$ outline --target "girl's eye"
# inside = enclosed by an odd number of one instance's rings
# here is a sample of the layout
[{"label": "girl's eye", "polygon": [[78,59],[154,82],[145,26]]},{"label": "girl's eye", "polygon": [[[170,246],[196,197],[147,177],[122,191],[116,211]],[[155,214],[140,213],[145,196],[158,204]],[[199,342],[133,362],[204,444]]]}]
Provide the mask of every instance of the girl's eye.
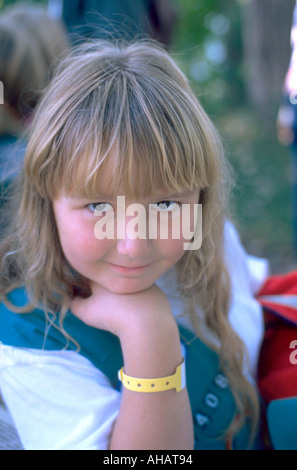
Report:
[{"label": "girl's eye", "polygon": [[161,211],[166,211],[171,212],[175,210],[176,210],[179,205],[179,203],[172,201],[160,201],[154,204],[153,203],[154,208]]},{"label": "girl's eye", "polygon": [[103,214],[103,212],[106,212],[112,209],[112,208],[111,204],[104,202],[101,202],[97,203],[91,203],[87,206],[94,214],[98,216]]}]

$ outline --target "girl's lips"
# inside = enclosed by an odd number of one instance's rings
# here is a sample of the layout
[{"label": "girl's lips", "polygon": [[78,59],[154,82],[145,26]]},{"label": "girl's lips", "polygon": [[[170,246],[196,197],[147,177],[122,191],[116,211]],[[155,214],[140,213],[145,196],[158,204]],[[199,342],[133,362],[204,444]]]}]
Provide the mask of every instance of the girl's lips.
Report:
[{"label": "girl's lips", "polygon": [[135,274],[140,273],[147,268],[150,264],[141,266],[132,267],[128,267],[112,264],[114,263],[108,263],[113,269],[120,273],[125,274]]}]

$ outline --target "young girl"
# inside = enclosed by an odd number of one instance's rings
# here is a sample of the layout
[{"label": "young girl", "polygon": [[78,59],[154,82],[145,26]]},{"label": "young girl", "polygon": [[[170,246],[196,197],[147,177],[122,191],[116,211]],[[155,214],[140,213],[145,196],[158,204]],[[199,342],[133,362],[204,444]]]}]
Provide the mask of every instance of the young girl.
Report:
[{"label": "young girl", "polygon": [[[63,63],[41,102],[35,117],[22,171],[12,203],[7,231],[1,245],[1,280],[0,339],[2,343],[0,370],[0,389],[25,449],[207,449],[246,448],[254,438],[258,419],[258,402],[252,379],[262,333],[261,309],[253,299],[247,261],[232,225],[226,222],[226,168],[217,132],[191,91],[185,77],[165,51],[153,43],[142,41],[128,45],[103,42],[84,45]],[[187,237],[173,237],[173,219],[185,207],[190,208],[191,228],[195,226],[194,212],[198,203],[202,205],[203,223],[197,221],[194,234],[202,230],[202,246],[198,249],[189,249]],[[157,237],[144,236],[138,238],[130,227],[135,221],[133,210],[141,206],[145,211],[145,223],[152,213],[158,212]],[[95,230],[103,219],[116,229],[113,237]],[[161,216],[166,211],[168,218],[168,238],[160,237]],[[124,211],[118,210],[118,195],[124,203]]]}]

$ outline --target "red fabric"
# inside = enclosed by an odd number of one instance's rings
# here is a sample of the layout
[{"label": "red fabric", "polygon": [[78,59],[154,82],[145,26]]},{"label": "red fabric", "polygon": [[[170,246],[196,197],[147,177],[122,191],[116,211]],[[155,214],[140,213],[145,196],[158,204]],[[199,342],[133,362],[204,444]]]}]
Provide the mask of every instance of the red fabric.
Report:
[{"label": "red fabric", "polygon": [[265,329],[265,335],[260,354],[258,373],[258,384],[260,393],[267,403],[274,399],[297,396],[297,364],[290,363],[290,355],[295,350],[290,348],[290,342],[297,339],[297,309],[295,308],[281,305],[277,302],[272,302],[265,299],[261,299],[261,296],[274,295],[297,295],[297,271],[284,275],[270,277],[257,295],[258,300],[262,304],[264,309]]},{"label": "red fabric", "polygon": [[293,271],[289,273],[284,275],[278,275],[270,276],[265,282],[257,296],[266,295],[291,294],[297,294],[297,271]]}]

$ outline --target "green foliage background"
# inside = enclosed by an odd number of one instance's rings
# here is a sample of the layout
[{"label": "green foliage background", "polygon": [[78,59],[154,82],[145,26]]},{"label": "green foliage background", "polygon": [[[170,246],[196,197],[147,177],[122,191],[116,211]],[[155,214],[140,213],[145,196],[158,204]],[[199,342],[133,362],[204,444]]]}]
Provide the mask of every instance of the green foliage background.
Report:
[{"label": "green foliage background", "polygon": [[[275,127],[261,121],[252,108],[247,98],[246,87],[246,72],[243,59],[242,28],[242,5],[246,0],[174,0],[179,16],[175,31],[173,44],[171,49],[174,56],[189,78],[193,89],[221,132],[227,156],[234,171],[233,214],[244,245],[251,254],[268,257],[275,272],[284,271],[296,267],[296,258],[293,246],[291,182],[290,177],[290,155],[288,149],[281,146],[277,141]],[[0,0],[0,8],[16,1],[17,0]],[[37,2],[47,4],[47,0]]]},{"label": "green foliage background", "polygon": [[[180,20],[176,31],[174,47],[182,61],[181,66],[190,78],[192,85],[204,106],[220,130],[225,148],[226,154],[234,171],[233,214],[243,242],[249,253],[269,258],[273,273],[296,268],[296,260],[292,222],[291,157],[288,149],[278,143],[274,123],[277,116],[272,116],[272,122],[263,122],[249,103],[246,90],[247,72],[245,68],[242,34],[242,5],[245,0],[179,0]],[[209,57],[209,44],[222,43],[225,48],[225,59],[218,63]],[[203,81],[195,78],[200,67],[204,68],[207,63],[208,75]]]}]

